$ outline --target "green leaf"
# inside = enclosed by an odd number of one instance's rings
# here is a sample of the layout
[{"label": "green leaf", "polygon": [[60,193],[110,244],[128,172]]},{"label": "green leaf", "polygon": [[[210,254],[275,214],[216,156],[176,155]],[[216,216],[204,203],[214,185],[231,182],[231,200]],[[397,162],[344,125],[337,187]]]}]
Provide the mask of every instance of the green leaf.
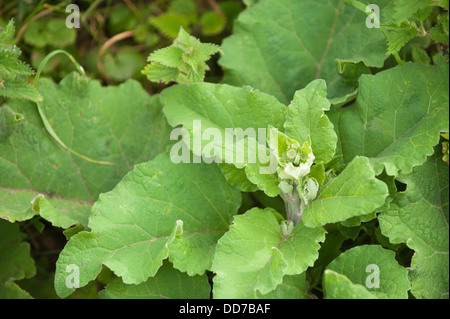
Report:
[{"label": "green leaf", "polygon": [[186,17],[193,23],[195,23],[197,19],[197,8],[196,4],[194,0],[171,0],[170,3],[169,7],[166,12],[173,13],[174,13],[182,15]]},{"label": "green leaf", "polygon": [[226,22],[225,18],[214,11],[208,11],[204,13],[203,14],[200,20],[200,24],[202,28],[202,31],[203,35],[207,36],[211,36],[219,34],[224,28],[226,26]]},{"label": "green leaf", "polygon": [[15,42],[15,37],[14,39],[15,30],[14,21],[12,18],[4,28],[2,27],[0,34],[0,43],[7,46],[9,45],[13,45]]},{"label": "green leaf", "polygon": [[415,46],[411,48],[412,59],[414,63],[421,64],[430,65],[431,61],[431,59],[427,52],[422,48]]},{"label": "green leaf", "polygon": [[244,4],[248,7],[250,7],[255,4],[258,0],[243,0]]},{"label": "green leaf", "polygon": [[283,277],[282,283],[278,285],[275,289],[270,292],[266,294],[261,294],[258,290],[257,294],[256,299],[309,299],[309,298],[306,292],[307,287],[306,276],[306,272],[301,273],[303,274],[297,275],[287,275]]},{"label": "green leaf", "polygon": [[[371,298],[371,294],[377,298],[388,299],[407,299],[410,286],[407,269],[399,265],[395,258],[395,252],[387,250],[377,245],[364,245],[352,248],[344,252],[328,265],[324,280],[325,294],[329,298],[347,298],[351,296],[358,298]],[[331,269],[334,273],[329,272]]]},{"label": "green leaf", "polygon": [[40,47],[51,46],[61,48],[69,45],[73,43],[76,39],[76,33],[75,29],[66,27],[66,19],[53,18],[51,19],[41,19],[33,21],[24,32],[23,37],[24,41],[31,45],[36,47]]},{"label": "green leaf", "polygon": [[448,14],[439,15],[437,19],[438,19],[438,23],[430,30],[431,36],[431,38],[435,41],[440,43],[444,43],[448,44],[449,42],[449,14],[447,13]]},{"label": "green leaf", "polygon": [[27,77],[33,75],[34,71],[25,63],[18,59],[22,51],[15,45],[14,32],[15,30],[12,18],[4,28],[0,27],[0,96],[17,99],[26,99],[36,102],[42,100],[42,98],[35,88],[31,84],[27,82]]},{"label": "green leaf", "polygon": [[323,242],[326,231],[322,228],[307,228],[301,222],[296,225],[291,234],[286,236],[282,235],[280,225],[271,209],[264,209],[254,208],[241,215],[236,216],[230,229],[218,242],[212,269],[215,273],[213,291],[214,298],[254,298],[261,294],[268,294],[281,284],[285,275],[294,275],[303,273],[308,267],[313,265],[318,256],[319,242]]},{"label": "green leaf", "polygon": [[308,135],[311,139],[311,145],[315,158],[315,163],[326,163],[330,161],[335,154],[336,149],[337,137],[332,124],[324,112],[330,110],[330,102],[326,99],[327,91],[326,82],[323,80],[316,80],[308,84],[304,89],[297,91],[287,111],[286,122],[284,123],[285,133],[290,137],[302,144],[308,140]]},{"label": "green leaf", "polygon": [[180,48],[172,46],[168,46],[170,47],[163,48],[156,51],[150,54],[147,60],[149,62],[157,62],[168,67],[174,68],[178,68],[183,62],[182,57],[183,52]]},{"label": "green leaf", "polygon": [[449,68],[448,64],[444,63],[437,66],[428,66],[409,63],[379,73],[373,76],[363,75],[360,80],[360,92],[356,101],[352,106],[336,111],[330,111],[328,115],[335,126],[339,139],[344,162],[348,163],[357,155],[369,157],[378,176],[385,168],[388,175],[396,176],[400,173],[406,174],[410,173],[413,167],[422,164],[429,155],[433,154],[433,146],[439,142],[439,133],[449,131],[449,95],[448,90]]},{"label": "green leaf", "polygon": [[385,17],[389,19],[388,21],[398,23],[402,22],[410,18],[418,11],[428,6],[431,2],[431,0],[397,0],[391,2],[385,9]]},{"label": "green leaf", "polygon": [[[44,97],[43,110],[54,130],[63,141],[73,149],[90,157],[112,162],[115,166],[95,164],[75,156],[64,150],[46,131],[34,104],[23,101],[10,101],[8,105],[12,112],[23,114],[24,118],[10,138],[0,144],[0,216],[11,221],[31,219],[37,212],[57,226],[64,227],[79,223],[86,226],[92,205],[100,193],[108,191],[136,164],[150,159],[165,149],[169,142],[169,128],[163,117],[158,99],[151,99],[138,82],[130,80],[117,87],[102,87],[99,82],[80,78],[75,74],[70,74],[57,85],[43,78],[40,82],[40,91]],[[38,195],[32,207],[31,201]],[[146,134],[141,134],[145,128]]]},{"label": "green leaf", "polygon": [[34,72],[28,65],[23,62],[19,60],[16,59],[18,58],[14,55],[6,52],[2,52],[2,55],[0,55],[0,74],[10,73],[12,74],[24,76],[29,76],[34,74]]},{"label": "green leaf", "polygon": [[166,13],[168,14],[163,14],[156,17],[151,17],[150,22],[153,26],[166,36],[174,39],[176,38],[181,27],[187,30],[190,22],[188,17],[180,14],[174,13]]},{"label": "green leaf", "polygon": [[418,33],[417,28],[414,24],[404,23],[399,25],[389,26],[384,27],[385,32],[388,43],[388,55],[392,54],[397,53],[411,40],[415,38]]},{"label": "green leaf", "polygon": [[145,63],[142,58],[140,54],[133,48],[127,47],[121,47],[113,54],[108,54],[103,57],[104,63],[103,61],[105,73],[108,77],[117,81],[124,81],[130,78],[139,73],[140,70],[144,67]]},{"label": "green leaf", "polygon": [[2,105],[1,107],[0,105],[0,143],[9,138],[23,119],[24,118],[22,114],[16,113],[9,109],[10,108],[6,105]]},{"label": "green leaf", "polygon": [[12,224],[6,221],[0,219],[0,299],[30,298],[30,295],[19,287],[15,282],[15,281],[34,276],[36,272],[34,261],[30,255],[30,245],[22,240],[25,238],[24,234],[20,232],[18,224]]},{"label": "green leaf", "polygon": [[388,190],[386,184],[375,178],[375,173],[367,158],[363,157],[356,157],[338,176],[327,183],[319,192],[316,199],[311,204],[307,205],[303,213],[303,220],[306,226],[311,227],[315,227],[329,223],[333,223],[346,220],[353,217],[367,215],[383,205],[388,194]]},{"label": "green leaf", "polygon": [[167,83],[173,81],[180,83],[189,83],[202,82],[209,67],[206,63],[213,55],[221,50],[217,45],[208,43],[202,43],[197,39],[189,34],[180,26],[178,35],[171,46],[158,50],[150,54],[147,60],[150,62],[144,69],[142,73],[146,75],[150,81]]},{"label": "green leaf", "polygon": [[418,298],[448,298],[449,293],[449,166],[443,160],[439,144],[435,149],[434,155],[430,156],[424,164],[415,168],[411,174],[398,176],[399,180],[407,185],[406,191],[398,194],[388,211],[382,213],[379,217],[380,227],[383,234],[388,237],[390,242],[395,244],[406,243],[408,247],[415,251],[411,264],[412,294]]},{"label": "green leaf", "polygon": [[12,99],[24,99],[36,102],[43,99],[36,89],[22,78],[5,77],[3,80],[0,80],[0,95]]},{"label": "green leaf", "polygon": [[[204,158],[211,158],[214,153],[207,150],[217,150],[216,154],[219,162],[231,163],[240,168],[244,167],[252,153],[257,157],[257,139],[264,137],[259,134],[259,129],[267,130],[269,124],[280,129],[283,124],[286,112],[286,107],[277,101],[274,97],[248,87],[240,88],[225,85],[206,83],[195,83],[197,84],[172,86],[161,93],[161,99],[164,105],[164,112],[170,125],[174,127],[181,125],[189,131],[191,140],[190,148],[197,157],[205,154]],[[205,135],[211,133],[213,129],[218,133],[218,138]],[[238,141],[243,142],[243,149],[236,147]],[[230,156],[226,157],[226,152],[230,152]]]},{"label": "green leaf", "polygon": [[239,189],[244,192],[254,192],[258,190],[258,186],[250,182],[247,176],[245,169],[239,169],[235,167],[235,166],[231,164],[221,163],[219,166],[228,182]]},{"label": "green leaf", "polygon": [[186,272],[190,275],[203,274],[205,270],[210,269],[217,240],[227,231],[232,218],[240,205],[241,196],[239,191],[227,183],[217,165],[205,164],[176,164],[172,162],[168,153],[163,153],[150,162],[137,165],[113,190],[100,196],[93,209],[93,214],[89,222],[89,227],[93,232],[82,232],[72,237],[60,255],[57,263],[55,286],[58,295],[65,297],[73,292],[73,288],[69,288],[65,285],[67,265],[74,264],[80,266],[80,287],[84,286],[98,275],[103,264],[113,271],[126,284],[140,284],[156,274],[164,259],[169,258],[175,268]]},{"label": "green leaf", "polygon": [[150,81],[155,82],[170,83],[168,82],[176,81],[179,74],[179,73],[178,69],[166,66],[156,62],[152,62],[154,63],[149,64],[143,69],[142,73],[145,74]]},{"label": "green leaf", "polygon": [[167,262],[159,269],[157,274],[146,281],[138,285],[130,285],[124,284],[120,278],[115,279],[110,283],[99,293],[99,297],[103,299],[209,299],[211,289],[206,275],[191,277],[184,273],[182,273],[175,269]]},{"label": "green leaf", "polygon": [[323,285],[326,299],[377,299],[377,296],[368,291],[364,286],[357,284],[352,283],[346,276],[338,273],[332,270],[327,269],[324,273],[323,280]]},{"label": "green leaf", "polygon": [[223,41],[222,47],[224,53],[219,61],[225,72],[224,82],[237,86],[248,85],[273,95],[286,104],[290,102],[296,91],[303,88],[314,79],[324,79],[328,86],[328,98],[340,98],[354,92],[356,86],[342,78],[336,67],[335,59],[356,63],[361,62],[370,67],[382,67],[386,57],[386,42],[383,32],[379,29],[366,27],[366,14],[340,0],[262,0],[242,13],[235,23],[233,35]]}]

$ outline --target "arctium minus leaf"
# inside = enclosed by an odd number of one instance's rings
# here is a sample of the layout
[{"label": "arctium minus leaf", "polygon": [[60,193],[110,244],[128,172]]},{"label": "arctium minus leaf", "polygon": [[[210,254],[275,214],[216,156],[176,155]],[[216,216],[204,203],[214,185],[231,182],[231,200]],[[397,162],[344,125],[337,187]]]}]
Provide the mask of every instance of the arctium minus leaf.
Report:
[{"label": "arctium minus leaf", "polygon": [[201,43],[198,39],[188,34],[181,26],[178,35],[171,46],[160,49],[150,54],[147,60],[149,63],[142,72],[150,81],[167,83],[171,82],[188,83],[202,82],[209,67],[206,62],[210,59],[210,57],[220,51],[220,47],[214,44],[206,43]]}]

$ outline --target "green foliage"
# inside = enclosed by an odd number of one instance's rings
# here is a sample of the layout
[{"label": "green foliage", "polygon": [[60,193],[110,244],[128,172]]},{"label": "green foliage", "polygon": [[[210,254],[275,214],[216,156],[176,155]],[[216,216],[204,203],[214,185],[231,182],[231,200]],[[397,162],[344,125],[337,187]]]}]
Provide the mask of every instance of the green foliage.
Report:
[{"label": "green foliage", "polygon": [[[324,240],[325,230],[321,228],[308,228],[299,222],[289,235],[283,234],[276,216],[270,209],[263,210],[255,208],[242,215],[236,216],[230,229],[218,242],[212,270],[217,274],[214,279],[214,288],[213,292],[216,298],[254,298],[258,292],[266,294],[274,290],[282,281],[284,275],[300,274],[312,265],[317,256],[320,245],[318,243]],[[244,241],[247,245],[241,245]]]},{"label": "green foliage", "polygon": [[[81,78],[74,73],[65,78],[59,85],[44,79],[40,81],[40,91],[44,99],[43,109],[54,130],[65,143],[89,156],[112,162],[116,165],[98,165],[74,156],[55,142],[46,132],[34,105],[13,100],[9,104],[10,111],[23,115],[20,125],[8,139],[0,144],[1,199],[0,216],[11,221],[30,219],[34,214],[39,214],[56,225],[65,228],[75,224],[87,225],[91,207],[100,193],[110,190],[133,165],[150,159],[165,149],[167,142],[163,137],[168,133],[167,125],[161,117],[161,107],[157,99],[151,99],[136,81],[131,80],[118,87],[103,87],[96,81]],[[137,138],[144,127],[148,130],[149,135]],[[129,94],[133,94],[133,100],[129,102]],[[132,109],[125,109],[122,105],[129,105]],[[29,204],[34,199],[34,206]]]},{"label": "green foliage", "polygon": [[[0,4],[2,12],[0,39],[0,208],[0,298],[31,298],[260,299],[368,299],[449,298],[449,208],[448,137],[449,127],[448,0],[314,0],[205,1],[171,0],[147,2],[96,1],[82,5],[80,29],[66,29],[64,4],[18,2],[17,8]],[[369,28],[365,23],[374,14],[365,10],[373,2],[380,7],[380,28]],[[64,53],[74,65],[66,64],[65,59],[52,59],[57,53]],[[36,68],[35,88],[28,83],[34,74],[28,64]],[[13,22],[3,23],[14,17],[18,31],[16,36]]]},{"label": "green foliage", "polygon": [[412,293],[419,298],[448,298],[449,284],[449,261],[448,257],[449,243],[448,229],[449,211],[449,166],[441,158],[441,150],[436,146],[435,153],[430,156],[424,164],[415,168],[411,174],[400,176],[399,180],[408,185],[407,191],[398,193],[389,209],[381,214],[379,218],[381,231],[387,236],[392,243],[405,243],[416,252],[412,259],[410,276],[412,284]]},{"label": "green foliage", "polygon": [[14,33],[15,35],[14,21],[10,20],[8,24],[0,29],[0,96],[19,99],[27,99],[36,102],[42,99],[38,92],[27,81],[27,77],[34,74],[34,71],[25,63],[19,60],[21,52],[19,48],[15,44]]},{"label": "green foliage", "polygon": [[32,22],[26,30],[23,36],[25,42],[35,47],[40,48],[47,46],[52,46],[65,47],[75,42],[76,36],[76,31],[72,28],[67,28],[65,19],[42,19]]},{"label": "green foliage", "polygon": [[[210,295],[210,286],[206,275],[192,277],[176,270],[166,262],[154,277],[149,278],[146,282],[138,285],[124,285],[120,279],[115,279],[106,286],[104,290],[100,291],[99,296],[103,299],[208,299]],[[175,286],[179,289],[174,289]]]},{"label": "green foliage", "polygon": [[342,1],[336,0],[317,0],[313,1],[303,0],[273,0],[271,1],[262,1],[243,12],[236,22],[233,35],[225,40],[222,45],[224,53],[218,61],[225,71],[225,83],[239,86],[248,85],[273,95],[286,104],[291,101],[296,91],[303,88],[314,79],[325,79],[328,85],[328,98],[336,98],[340,101],[355,90],[357,85],[343,78],[336,68],[336,59],[353,63],[363,62],[368,67],[382,67],[386,57],[386,47],[384,35],[379,29],[369,29],[364,25],[366,15]]},{"label": "green foliage", "polygon": [[17,127],[21,120],[23,120],[23,116],[22,114],[16,113],[11,110],[5,105],[0,108],[0,142],[2,142],[11,136]]},{"label": "green foliage", "polygon": [[17,280],[32,277],[36,272],[34,261],[30,255],[30,248],[29,244],[23,241],[25,235],[19,230],[19,226],[16,224],[12,224],[4,220],[0,220],[0,298],[5,299],[9,299],[30,298],[30,295],[14,282]]},{"label": "green foliage", "polygon": [[[55,281],[55,287],[58,294],[64,298],[74,291],[65,285],[67,264],[84,265],[80,270],[80,287],[96,278],[103,264],[120,276],[125,284],[140,284],[156,274],[162,263],[168,257],[176,268],[191,275],[202,274],[211,267],[217,240],[227,231],[233,215],[237,212],[241,199],[240,193],[233,187],[227,184],[218,167],[205,164],[173,164],[168,154],[164,153],[149,162],[138,165],[109,193],[102,194],[93,208],[93,214],[88,225],[92,232],[82,232],[72,237],[58,259]],[[210,180],[209,176],[216,177]],[[113,239],[110,234],[115,234]]]},{"label": "green foliage", "polygon": [[[449,4],[448,0],[439,1],[427,0],[398,0],[394,1],[379,1],[377,5],[381,6],[381,29],[384,33],[386,37],[388,45],[388,54],[394,55],[399,63],[401,60],[399,53],[409,42],[417,37],[429,37],[434,41],[438,43],[446,43],[448,46],[448,8]],[[356,0],[345,0],[350,4],[362,12],[370,13],[370,11],[366,11],[366,4]],[[427,31],[425,26],[434,24],[436,25]],[[432,14],[437,11],[440,14]]]},{"label": "green foliage", "polygon": [[[366,298],[372,299],[376,298],[389,299],[407,299],[410,286],[408,278],[408,271],[395,260],[395,252],[384,249],[377,245],[363,245],[347,250],[328,265],[324,278],[325,294],[326,298],[349,298],[353,299]],[[379,273],[379,279],[375,274]]]},{"label": "green foliage", "polygon": [[181,83],[189,83],[202,82],[209,67],[206,63],[212,55],[216,54],[220,49],[217,45],[201,43],[198,39],[189,35],[181,26],[177,37],[171,46],[158,50],[150,54],[147,60],[149,63],[142,72],[150,81],[168,83],[174,81]]}]

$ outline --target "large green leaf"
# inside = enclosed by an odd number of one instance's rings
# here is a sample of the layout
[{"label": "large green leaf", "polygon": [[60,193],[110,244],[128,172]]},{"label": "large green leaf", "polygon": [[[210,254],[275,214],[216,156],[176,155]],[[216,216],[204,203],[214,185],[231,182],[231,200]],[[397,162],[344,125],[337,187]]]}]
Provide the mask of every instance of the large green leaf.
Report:
[{"label": "large green leaf", "polygon": [[313,265],[318,256],[319,243],[324,241],[326,231],[322,228],[307,228],[301,222],[296,225],[291,234],[282,234],[279,222],[272,211],[268,209],[253,208],[242,215],[236,216],[230,229],[218,242],[212,269],[216,274],[214,278],[213,294],[214,298],[254,298],[262,294],[267,294],[276,289],[282,283],[284,275],[294,275],[303,273],[308,267]]},{"label": "large green leaf", "polygon": [[[100,83],[71,74],[58,85],[42,78],[39,89],[44,98],[43,109],[54,130],[64,143],[79,153],[93,159],[111,162],[116,165],[103,165],[89,162],[76,156],[60,147],[45,130],[35,106],[31,102],[13,101],[8,102],[10,109],[24,117],[10,138],[0,143],[0,216],[7,218],[11,221],[30,219],[36,212],[56,225],[66,228],[76,223],[87,224],[92,205],[100,193],[108,191],[137,163],[149,160],[165,149],[169,141],[169,128],[162,115],[161,107],[157,98],[152,100],[137,81],[130,80],[117,87],[102,87]],[[34,198],[33,207],[30,203]]]},{"label": "large green leaf", "polygon": [[[387,250],[377,245],[364,245],[351,248],[343,253],[328,265],[324,278],[325,294],[328,298],[348,298],[353,294],[357,298],[371,298],[370,293],[378,298],[399,299],[407,299],[410,286],[407,269],[399,265],[395,259],[395,252]],[[335,275],[337,274],[347,277],[347,279]],[[349,289],[342,289],[342,285]],[[330,270],[336,274],[329,273]]]},{"label": "large green leaf", "polygon": [[206,275],[196,276],[191,277],[175,269],[168,263],[164,263],[155,276],[150,278],[145,282],[138,285],[130,285],[124,284],[120,278],[115,279],[104,288],[99,294],[100,298],[109,299],[209,299],[211,289]]},{"label": "large green leaf", "polygon": [[306,271],[301,274],[297,275],[287,275],[283,277],[282,283],[278,285],[275,289],[270,292],[266,294],[262,294],[258,291],[255,298],[260,299],[310,299],[306,291],[307,287],[306,276]]},{"label": "large green leaf", "polygon": [[[191,142],[191,149],[195,155],[200,156],[205,152],[208,157],[213,153],[204,151],[212,144],[217,149],[220,162],[227,162],[226,151],[231,151],[233,157],[230,162],[241,168],[245,166],[250,151],[257,149],[251,143],[262,137],[266,138],[266,132],[260,137],[259,129],[267,130],[269,125],[282,129],[286,112],[286,106],[278,102],[274,97],[249,87],[239,88],[226,85],[206,83],[199,83],[188,85],[176,85],[163,91],[161,97],[164,107],[163,111],[170,125],[175,126],[181,125],[190,132]],[[205,136],[207,130],[215,129],[221,135],[217,137]],[[243,142],[244,155],[235,147],[238,141]],[[235,130],[239,130],[242,134],[235,134]],[[194,121],[200,121],[196,128]],[[243,160],[238,160],[238,156],[243,156]]]},{"label": "large green leaf", "polygon": [[416,252],[412,258],[411,269],[412,293],[418,298],[449,298],[449,292],[449,165],[442,160],[442,151],[436,147],[434,155],[430,156],[424,164],[415,168],[411,174],[406,176],[400,176],[399,180],[407,184],[407,191],[398,194],[388,211],[379,216],[380,226],[383,234],[389,237],[391,243],[405,243]]},{"label": "large green leaf", "polygon": [[25,235],[19,231],[19,224],[12,224],[6,221],[0,219],[0,299],[26,298],[30,298],[30,295],[19,287],[14,281],[35,276],[36,270],[34,262],[30,255],[30,248],[29,244],[23,241]]},{"label": "large green leaf", "polygon": [[342,0],[262,0],[242,13],[236,21],[232,36],[223,41],[223,54],[219,62],[225,71],[224,82],[235,85],[248,85],[273,95],[286,104],[290,102],[296,91],[303,88],[314,79],[325,79],[329,88],[328,93],[330,98],[339,98],[351,93],[356,89],[356,83],[341,76],[336,66],[336,62],[362,62],[368,66],[382,67],[386,57],[386,42],[382,30],[375,28],[367,28],[365,23],[367,16]]},{"label": "large green leaf", "polygon": [[349,162],[357,155],[369,157],[378,175],[385,168],[388,175],[395,176],[399,173],[407,174],[411,172],[412,168],[424,162],[428,156],[433,155],[433,146],[438,143],[440,131],[449,131],[449,65],[444,63],[434,67],[409,63],[379,73],[373,76],[361,76],[359,94],[355,104],[349,107],[336,111],[327,113],[337,129],[341,150],[345,162]]},{"label": "large green leaf", "polygon": [[137,165],[113,190],[100,196],[94,207],[89,223],[92,232],[82,232],[72,237],[60,255],[57,263],[55,286],[57,293],[63,298],[75,290],[66,286],[66,266],[73,264],[80,268],[80,286],[84,286],[98,275],[103,264],[109,268],[127,284],[140,284],[156,274],[164,259],[169,258],[176,268],[186,272],[190,275],[203,274],[205,270],[210,269],[217,241],[227,230],[241,203],[240,191],[227,183],[218,166],[214,164],[176,164],[172,162],[168,153],[162,153],[150,162]]},{"label": "large green leaf", "polygon": [[295,139],[301,144],[307,141],[309,136],[311,139],[311,145],[315,158],[315,163],[326,163],[330,161],[335,154],[336,149],[337,137],[332,124],[324,112],[330,110],[330,102],[326,99],[327,91],[326,81],[322,80],[315,80],[306,86],[306,88],[296,92],[293,100],[288,108],[286,120],[284,124],[285,132],[289,137]]},{"label": "large green leaf", "polygon": [[358,156],[334,179],[327,183],[319,192],[316,199],[305,208],[303,219],[305,225],[313,227],[346,220],[353,217],[367,215],[383,205],[388,194],[388,189],[386,184],[375,178],[375,173],[367,158]]}]

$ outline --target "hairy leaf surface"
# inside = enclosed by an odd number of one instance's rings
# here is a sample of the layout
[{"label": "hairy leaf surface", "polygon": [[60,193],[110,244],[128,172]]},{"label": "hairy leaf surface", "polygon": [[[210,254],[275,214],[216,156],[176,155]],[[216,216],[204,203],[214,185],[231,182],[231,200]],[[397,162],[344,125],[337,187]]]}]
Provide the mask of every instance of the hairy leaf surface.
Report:
[{"label": "hairy leaf surface", "polygon": [[383,205],[388,194],[388,189],[386,184],[375,178],[375,173],[367,158],[363,157],[356,157],[337,177],[326,184],[319,192],[316,199],[306,207],[303,218],[305,225],[313,227],[346,220],[353,217],[367,215],[371,213],[376,209]]},{"label": "hairy leaf surface", "polygon": [[[329,291],[332,293],[327,297],[342,298],[347,298],[350,294],[357,294],[357,298],[363,297],[367,298],[372,294],[378,298],[399,299],[404,299],[408,298],[408,291],[410,288],[407,269],[399,265],[395,259],[395,252],[387,250],[377,245],[364,245],[351,248],[343,253],[328,265],[327,269],[332,271],[347,278],[349,282],[343,278],[336,278],[336,275],[326,274],[325,279],[325,295]],[[350,290],[343,290],[340,286],[345,284]]]},{"label": "hairy leaf surface", "polygon": [[121,278],[125,284],[140,284],[156,274],[164,259],[169,257],[175,268],[185,271],[190,275],[203,274],[205,270],[210,269],[217,240],[227,231],[232,219],[241,203],[240,191],[227,183],[218,166],[210,164],[174,164],[166,152],[149,162],[137,165],[113,190],[100,196],[94,207],[89,223],[92,232],[82,232],[72,237],[58,258],[55,282],[56,291],[61,297],[65,297],[74,291],[65,285],[67,265],[74,264],[80,266],[80,287],[97,277],[103,263]]},{"label": "hairy leaf surface", "polygon": [[70,153],[59,146],[45,130],[35,106],[31,102],[10,101],[9,106],[12,111],[23,114],[23,119],[9,138],[0,143],[0,216],[12,221],[29,219],[37,212],[55,225],[65,228],[78,223],[86,226],[93,204],[101,192],[109,191],[136,164],[150,159],[165,149],[169,141],[168,125],[162,116],[161,107],[157,99],[151,99],[136,81],[130,80],[117,87],[102,87],[99,82],[81,78],[75,74],[71,74],[57,84],[45,79],[41,80],[39,90],[44,98],[44,111],[51,125],[62,141],[77,152],[94,159],[113,163],[116,165],[103,165],[89,162]]}]

